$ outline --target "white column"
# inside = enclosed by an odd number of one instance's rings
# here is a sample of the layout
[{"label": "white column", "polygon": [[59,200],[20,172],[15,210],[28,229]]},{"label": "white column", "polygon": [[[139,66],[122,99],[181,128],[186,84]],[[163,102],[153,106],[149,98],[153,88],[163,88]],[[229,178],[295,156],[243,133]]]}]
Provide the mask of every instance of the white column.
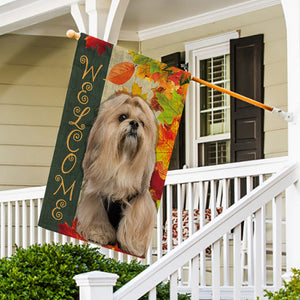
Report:
[{"label": "white column", "polygon": [[111,0],[86,0],[85,5],[86,3],[86,11],[89,17],[89,27],[88,34],[98,38],[103,39],[109,11],[110,10]]},{"label": "white column", "polygon": [[[299,97],[300,77],[300,0],[281,0],[284,12],[287,32],[287,43],[288,89],[288,111],[293,113],[294,121],[288,124],[288,151],[290,160],[300,163],[300,101]],[[300,182],[288,189],[286,197],[286,221],[287,265],[288,271],[293,267],[300,268],[300,230],[300,219],[299,215],[300,209]]]},{"label": "white column", "polygon": [[80,300],[97,300],[102,299],[109,300],[113,300],[113,287],[116,283],[119,276],[116,274],[109,273],[97,271],[90,272],[76,275],[74,278],[79,289],[80,294],[79,297]]}]

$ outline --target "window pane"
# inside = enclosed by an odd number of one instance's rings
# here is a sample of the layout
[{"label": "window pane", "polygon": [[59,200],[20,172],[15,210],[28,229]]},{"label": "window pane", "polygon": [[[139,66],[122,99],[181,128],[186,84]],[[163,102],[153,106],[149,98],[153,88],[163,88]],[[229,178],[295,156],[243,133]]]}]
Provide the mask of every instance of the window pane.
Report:
[{"label": "window pane", "polygon": [[[200,88],[200,137],[219,134],[228,133],[230,129],[230,115],[228,112],[230,105],[230,96],[211,88],[201,85]],[[221,87],[228,89],[230,84],[228,71],[229,65],[229,55],[223,55],[200,61],[200,74],[203,79],[211,82]]]},{"label": "window pane", "polygon": [[229,140],[227,141],[219,141],[215,142],[203,143],[198,145],[198,165],[201,166],[206,166],[220,164],[229,163],[230,161],[230,142]]}]

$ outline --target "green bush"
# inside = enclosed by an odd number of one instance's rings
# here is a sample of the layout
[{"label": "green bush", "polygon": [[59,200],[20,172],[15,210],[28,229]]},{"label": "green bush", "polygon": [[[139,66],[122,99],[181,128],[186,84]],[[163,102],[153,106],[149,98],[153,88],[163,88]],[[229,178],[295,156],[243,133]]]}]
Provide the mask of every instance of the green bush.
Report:
[{"label": "green bush", "polygon": [[266,290],[266,294],[263,296],[267,296],[269,300],[279,300],[283,299],[292,300],[300,300],[300,270],[294,269],[292,269],[293,275],[291,279],[288,283],[284,281],[284,287],[274,293]]},{"label": "green bush", "polygon": [[[96,270],[118,274],[119,278],[114,290],[118,289],[148,267],[134,261],[128,264],[118,262],[112,259],[106,259],[104,255],[100,254],[97,248],[92,248],[87,245],[82,246],[69,244],[60,245],[56,244],[45,244],[43,245],[33,245],[26,249],[16,247],[16,253],[10,257],[0,259],[0,300],[28,299],[33,300],[37,299],[42,300],[50,299],[59,300],[69,299],[71,300],[78,299],[79,291],[73,277],[78,274]],[[168,285],[160,284],[157,289],[158,292],[157,299],[169,299],[169,292]],[[179,300],[189,299],[189,295],[179,295]],[[145,295],[142,299],[147,299]]]}]

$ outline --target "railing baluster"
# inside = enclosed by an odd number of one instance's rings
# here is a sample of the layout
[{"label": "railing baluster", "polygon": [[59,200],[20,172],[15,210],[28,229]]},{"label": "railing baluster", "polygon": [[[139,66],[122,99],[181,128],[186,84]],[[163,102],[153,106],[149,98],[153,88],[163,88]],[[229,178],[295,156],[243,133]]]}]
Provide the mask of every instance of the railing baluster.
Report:
[{"label": "railing baluster", "polygon": [[[182,189],[180,184],[177,184],[177,208],[178,224],[177,231],[178,244],[181,244],[182,242],[182,208],[183,210],[182,201],[183,201],[182,196]],[[179,280],[179,285],[183,285],[183,267],[182,267],[178,270]]]},{"label": "railing baluster", "polygon": [[15,244],[18,246],[20,246],[20,210],[19,201],[15,201]]},{"label": "railing baluster", "polygon": [[[200,201],[199,205],[200,211],[200,221],[199,219],[200,224],[200,228],[204,228],[203,227],[205,223],[205,201],[206,203],[205,194],[204,183],[205,182],[201,181],[199,183],[199,193]],[[205,273],[206,267],[206,254],[205,250],[200,252],[200,282],[201,286],[205,286],[206,284],[206,271]]]},{"label": "railing baluster", "polygon": [[0,248],[1,248],[0,254],[1,258],[5,256],[5,207],[4,202],[1,202],[0,211],[1,209],[1,218],[0,222],[1,230],[1,244]]},{"label": "railing baluster", "polygon": [[13,243],[12,238],[13,240],[12,229],[12,202],[10,201],[6,204],[8,205],[7,212],[7,219],[8,217],[7,224],[7,256],[11,256],[12,252]]},{"label": "railing baluster", "polygon": [[[247,252],[248,272],[248,284],[253,286],[254,282],[254,276],[253,272],[254,264],[253,260],[254,260],[253,254],[254,250],[253,245],[253,222],[252,215],[250,215],[247,219],[247,229],[246,227],[247,233]],[[249,176],[248,175],[246,179],[246,183],[247,195],[253,188],[253,177]]]},{"label": "railing baluster", "polygon": [[254,257],[254,299],[258,298],[256,297],[262,298],[263,296],[262,275],[262,263],[263,259],[262,246],[261,241],[262,243],[262,210],[260,209],[256,212],[255,216],[255,220],[254,239],[254,250],[255,248]]},{"label": "railing baluster", "polygon": [[[223,264],[224,264],[223,268],[224,286],[229,286],[229,244],[228,233],[226,233],[223,237]],[[222,202],[221,206],[222,206],[224,211],[226,211],[229,205],[228,200],[228,188],[227,181],[226,179],[222,179]]]},{"label": "railing baluster", "polygon": [[172,274],[171,273],[170,280],[170,300],[176,300],[178,299],[177,288],[177,271]]},{"label": "railing baluster", "polygon": [[191,261],[191,274],[192,274],[190,282],[191,290],[191,300],[199,300],[199,255],[196,255]]},{"label": "railing baluster", "polygon": [[157,259],[160,259],[162,256],[162,232],[163,214],[163,208],[162,201],[159,206],[158,212],[157,215]]},{"label": "railing baluster", "polygon": [[52,231],[47,230],[45,231],[46,239],[46,243],[50,243],[51,241],[50,237],[52,236],[50,236],[51,232]]},{"label": "railing baluster", "polygon": [[262,265],[261,270],[262,274],[261,278],[262,282],[262,286],[264,286],[264,288],[267,284],[267,266],[266,268],[267,262],[267,256],[266,258],[267,250],[266,244],[267,242],[266,220],[266,207],[264,204],[261,209],[261,213],[262,233],[261,239],[262,257]]},{"label": "railing baluster", "polygon": [[[151,241],[147,252],[147,256],[146,261],[148,265],[152,264],[153,262],[153,256],[152,258],[153,254],[152,252],[153,246],[152,247],[153,243],[153,238],[151,238]],[[118,255],[119,259],[119,260],[123,262],[123,255]],[[119,254],[123,254],[121,253],[119,252]]]},{"label": "railing baluster", "polygon": [[220,293],[220,241],[216,241],[216,242],[212,244],[212,287],[213,299],[215,300],[219,300],[221,296]]},{"label": "railing baluster", "polygon": [[30,199],[30,245],[33,245],[35,242],[35,221],[34,200],[32,199]]},{"label": "railing baluster", "polygon": [[282,195],[280,194],[272,200],[273,218],[273,253],[273,277],[274,289],[277,290],[281,287],[282,263],[281,257],[282,255]]},{"label": "railing baluster", "polygon": [[236,177],[234,179],[234,202],[236,203],[240,198],[241,193],[240,182],[240,178]]},{"label": "railing baluster", "polygon": [[187,188],[187,200],[188,204],[189,220],[189,236],[191,236],[194,232],[194,215],[193,204],[192,187],[192,183],[189,182]]},{"label": "railing baluster", "polygon": [[[42,244],[43,242],[43,231],[42,227],[38,226],[37,231],[38,231],[37,234],[37,238],[38,240],[37,239],[38,244]],[[37,201],[38,208],[37,206],[38,216],[40,216],[40,215],[42,204],[42,200],[43,199],[39,198],[37,199],[38,203]]]},{"label": "railing baluster", "polygon": [[62,238],[62,244],[63,244],[67,243],[68,239],[69,238],[65,235],[62,235],[61,240]]},{"label": "railing baluster", "polygon": [[241,271],[242,273],[241,262],[241,225],[239,224],[234,228],[233,239],[233,263],[234,271],[233,269],[234,274],[233,291],[233,299],[236,300],[240,300],[241,298],[241,290],[242,276]]},{"label": "railing baluster", "polygon": [[166,190],[167,212],[167,251],[169,252],[171,251],[173,247],[172,246],[172,187],[171,185],[167,185]]},{"label": "railing baluster", "polygon": [[26,200],[23,200],[22,203],[22,246],[23,248],[27,248],[27,216],[27,205]]},{"label": "railing baluster", "polygon": [[216,214],[216,182],[215,180],[211,180],[210,183],[210,201],[209,206],[211,210],[211,219],[213,220],[215,218]]},{"label": "railing baluster", "polygon": [[149,291],[148,299],[151,300],[156,300],[157,299],[156,296],[156,287],[155,287]]}]

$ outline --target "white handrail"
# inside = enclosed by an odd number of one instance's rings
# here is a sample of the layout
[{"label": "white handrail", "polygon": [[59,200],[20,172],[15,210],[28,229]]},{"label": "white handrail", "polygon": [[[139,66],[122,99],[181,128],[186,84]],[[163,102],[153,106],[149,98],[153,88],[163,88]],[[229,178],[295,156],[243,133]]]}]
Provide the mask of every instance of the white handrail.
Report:
[{"label": "white handrail", "polygon": [[45,193],[46,186],[39,186],[41,187],[37,187],[18,189],[2,191],[0,193],[0,202],[3,201],[7,202],[12,201],[24,200],[33,199],[43,198]]},{"label": "white handrail", "polygon": [[245,177],[250,176],[257,176],[263,173],[264,174],[277,172],[279,170],[288,162],[288,158],[286,156],[282,157],[254,160],[242,162],[231,163],[212,166],[208,166],[195,168],[189,168],[177,170],[168,171],[165,183],[165,185],[176,184],[182,182],[188,183],[186,182],[204,181],[217,180],[225,178]]},{"label": "white handrail", "polygon": [[127,300],[137,299],[152,289],[161,282],[168,276],[172,274],[184,264],[188,261],[193,258],[233,228],[238,225],[250,215],[257,211],[271,199],[275,197],[297,180],[297,165],[293,163],[288,165],[263,183],[225,211],[197,232],[184,242],[171,251],[140,274],[120,289],[114,293],[114,300]]}]

